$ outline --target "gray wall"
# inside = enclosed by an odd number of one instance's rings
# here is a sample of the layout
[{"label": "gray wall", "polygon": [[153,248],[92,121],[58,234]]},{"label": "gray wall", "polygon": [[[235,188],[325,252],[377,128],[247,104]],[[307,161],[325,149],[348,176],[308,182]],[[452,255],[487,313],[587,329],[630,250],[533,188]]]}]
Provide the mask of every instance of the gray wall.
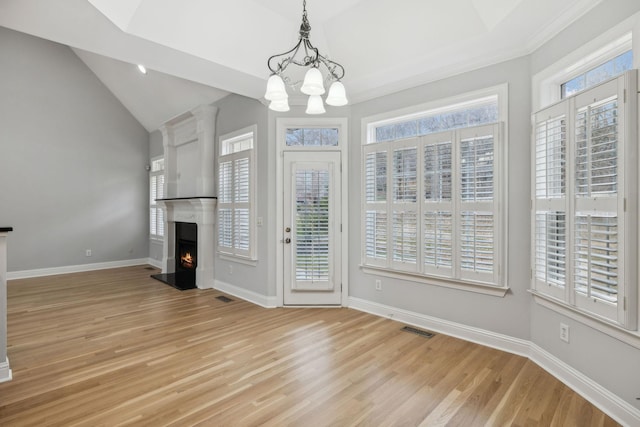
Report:
[{"label": "gray wall", "polygon": [[[145,166],[148,161],[148,133],[129,113],[72,51],[67,47],[0,27],[0,168],[0,223],[15,227],[9,238],[8,271],[19,271],[148,257],[148,178]],[[85,249],[92,249],[92,257],[85,257]]]},{"label": "gray wall", "polygon": [[[640,373],[638,366],[640,359],[640,350],[612,337],[537,304],[531,301],[531,338],[532,342],[594,380],[632,405],[640,409]],[[531,55],[531,75],[536,74],[586,42],[598,36],[640,10],[640,2],[636,0],[606,0],[582,18],[543,46]],[[561,322],[570,326],[570,343],[562,342],[559,338],[559,326]]]},{"label": "gray wall", "polygon": [[158,129],[149,134],[149,157],[150,159],[161,156],[164,154],[163,140],[162,134]]},{"label": "gray wall", "polygon": [[[257,255],[258,261],[256,266],[221,259],[216,255],[215,270],[215,279],[247,290],[262,295],[270,295],[268,276],[269,267],[268,258],[268,253],[273,251],[274,241],[268,241],[267,234],[272,215],[268,208],[268,193],[263,183],[267,183],[268,177],[267,169],[269,154],[267,145],[268,137],[267,108],[256,100],[237,95],[230,95],[213,104],[219,108],[216,123],[216,160],[218,157],[219,149],[218,145],[220,136],[253,125],[257,125],[256,155],[258,192],[257,193],[257,216],[263,218],[264,225],[257,228]],[[232,265],[232,272],[228,269]]]}]

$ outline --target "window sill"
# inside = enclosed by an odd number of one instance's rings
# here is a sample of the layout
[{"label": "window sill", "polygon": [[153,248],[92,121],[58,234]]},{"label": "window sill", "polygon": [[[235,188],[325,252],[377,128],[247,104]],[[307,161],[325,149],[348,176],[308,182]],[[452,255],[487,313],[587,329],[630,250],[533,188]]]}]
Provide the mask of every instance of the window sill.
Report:
[{"label": "window sill", "polygon": [[150,240],[151,242],[162,243],[164,242],[164,238],[162,237],[150,237]]},{"label": "window sill", "polygon": [[229,254],[222,253],[218,252],[218,257],[222,260],[230,261],[255,267],[258,263],[258,259],[252,259],[244,257],[241,257]]},{"label": "window sill", "polygon": [[414,282],[454,289],[477,293],[503,298],[510,289],[507,287],[502,287],[486,284],[476,283],[451,279],[435,277],[396,271],[392,271],[385,268],[362,265],[360,267],[363,272],[369,274],[373,274],[403,280],[408,280]]},{"label": "window sill", "polygon": [[620,326],[598,317],[586,313],[555,298],[543,294],[531,289],[528,290],[533,296],[536,303],[542,306],[574,320],[634,347],[640,349],[640,333],[637,331],[628,330]]}]

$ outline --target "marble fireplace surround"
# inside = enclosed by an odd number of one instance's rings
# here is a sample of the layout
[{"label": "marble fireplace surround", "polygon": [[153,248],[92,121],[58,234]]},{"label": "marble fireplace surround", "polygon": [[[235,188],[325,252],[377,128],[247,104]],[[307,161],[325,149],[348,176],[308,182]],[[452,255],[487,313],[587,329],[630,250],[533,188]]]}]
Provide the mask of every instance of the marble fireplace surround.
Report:
[{"label": "marble fireplace surround", "polygon": [[197,251],[196,286],[202,289],[214,287],[215,230],[217,197],[215,195],[215,159],[216,155],[215,136],[215,120],[218,108],[210,105],[202,105],[167,122],[160,128],[163,138],[165,171],[164,198],[156,201],[164,209],[164,226],[165,234],[163,244],[162,274],[175,273],[176,222],[197,223]]}]

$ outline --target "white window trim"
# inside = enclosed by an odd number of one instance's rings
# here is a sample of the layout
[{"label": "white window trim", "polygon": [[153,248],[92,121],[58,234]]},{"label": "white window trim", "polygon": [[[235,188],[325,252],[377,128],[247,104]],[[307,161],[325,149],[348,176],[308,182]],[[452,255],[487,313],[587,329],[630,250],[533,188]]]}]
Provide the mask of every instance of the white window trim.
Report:
[{"label": "white window trim", "polygon": [[[163,175],[166,183],[166,177],[165,172],[166,164],[161,171],[152,171],[151,166],[149,166],[149,186],[151,186],[151,176],[158,176]],[[151,234],[151,229],[149,226],[149,232],[150,240],[154,242],[164,242],[164,235]],[[154,207],[164,212],[164,208],[160,205],[156,203],[151,203],[150,199],[149,210]],[[151,160],[150,165],[152,165],[155,161],[160,160],[164,160],[164,155],[159,155],[161,156],[156,156],[150,159]],[[167,230],[164,230],[165,235]],[[164,184],[163,186],[163,192],[164,190]]]},{"label": "white window trim", "polygon": [[[408,272],[392,271],[371,265],[364,265],[364,255],[361,254],[361,268],[363,272],[449,288],[458,289],[494,296],[504,297],[509,289],[507,280],[509,276],[508,272],[509,258],[507,228],[509,223],[508,212],[508,134],[508,83],[499,85],[409,107],[362,118],[361,124],[362,146],[368,145],[375,135],[375,126],[404,121],[424,115],[427,111],[436,110],[445,111],[452,105],[475,101],[483,98],[497,95],[498,101],[498,122],[502,124],[500,146],[495,150],[496,154],[494,161],[496,166],[495,175],[499,181],[494,190],[498,205],[498,232],[495,241],[497,246],[499,265],[495,267],[499,270],[500,280],[498,285],[488,284],[437,277],[426,274],[417,274]],[[361,194],[361,217],[365,205],[364,194]],[[360,245],[364,244],[364,231],[361,231]],[[363,180],[363,170],[360,174]]]},{"label": "white window trim", "polygon": [[640,68],[640,13],[636,13],[599,36],[575,49],[556,62],[534,75],[532,81],[532,111],[538,111],[560,100],[560,85],[565,82],[631,49],[633,50],[633,58],[634,68]]},{"label": "white window trim", "polygon": [[[257,169],[256,162],[257,140],[258,136],[257,129],[257,125],[253,125],[219,136],[218,141],[218,155],[216,181],[216,188],[219,188],[219,180],[220,164],[225,160],[237,158],[244,152],[248,152],[248,156],[250,165],[249,190],[249,232],[250,236],[249,241],[249,250],[247,255],[234,253],[221,249],[218,243],[219,224],[216,228],[216,249],[219,257],[226,260],[238,262],[253,266],[257,265]],[[247,134],[252,134],[253,142],[253,148],[239,152],[222,155],[223,142],[234,139]],[[218,200],[218,209],[220,209],[220,200]]]}]

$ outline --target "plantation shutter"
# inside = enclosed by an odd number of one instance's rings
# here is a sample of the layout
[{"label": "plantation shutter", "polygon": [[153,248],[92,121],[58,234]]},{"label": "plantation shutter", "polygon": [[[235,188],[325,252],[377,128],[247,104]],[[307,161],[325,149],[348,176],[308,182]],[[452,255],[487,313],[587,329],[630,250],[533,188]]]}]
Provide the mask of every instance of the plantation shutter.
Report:
[{"label": "plantation shutter", "polygon": [[535,115],[533,160],[534,224],[534,232],[535,246],[533,251],[535,287],[541,292],[560,298],[565,298],[567,274],[567,255],[566,251],[567,231],[567,220],[566,211],[567,207],[566,186],[567,181],[566,170],[568,113],[566,104],[558,104]]},{"label": "plantation shutter", "polygon": [[365,264],[386,266],[388,249],[387,170],[388,155],[386,150],[382,150],[376,146],[368,146],[364,153],[364,190],[365,198],[364,221],[364,252]]},{"label": "plantation shutter", "polygon": [[400,272],[417,273],[422,275],[494,285],[500,283],[500,273],[497,261],[500,255],[499,208],[497,201],[496,157],[500,144],[499,123],[429,134],[416,138],[386,141],[363,146],[363,153],[363,261],[365,265],[382,267]]},{"label": "plantation shutter", "polygon": [[495,282],[498,271],[496,267],[498,254],[496,249],[497,223],[497,207],[495,196],[495,173],[494,164],[498,134],[498,125],[494,126],[483,126],[465,129],[458,131],[460,140],[459,147],[459,191],[458,198],[459,208],[458,221],[459,236],[460,278],[484,282]]},{"label": "plantation shutter", "polygon": [[310,165],[298,164],[294,176],[295,180],[296,204],[295,208],[296,234],[295,239],[296,261],[296,282],[327,282],[328,287],[332,280],[330,268],[333,264],[332,259],[333,255],[330,247],[331,233],[330,225],[332,213],[330,204],[331,172],[329,168],[317,169]]},{"label": "plantation shutter", "polygon": [[153,238],[162,238],[164,235],[164,212],[162,208],[156,204],[156,200],[164,198],[164,184],[163,163],[156,160],[150,174],[150,236]]},{"label": "plantation shutter", "polygon": [[624,136],[620,110],[624,108],[621,101],[619,80],[614,80],[575,97],[573,112],[575,119],[574,139],[575,161],[575,191],[573,279],[576,305],[607,317],[617,319],[619,306],[623,305],[620,299],[620,287],[623,283],[623,271],[620,267],[620,249],[624,247],[624,228],[620,193],[624,154]]},{"label": "plantation shutter", "polygon": [[454,244],[453,239],[452,169],[453,165],[453,132],[446,133],[428,136],[424,138],[423,163],[423,176],[424,180],[423,197],[423,257],[424,271],[430,274],[452,276]]},{"label": "plantation shutter", "polygon": [[628,298],[631,286],[637,287],[636,247],[637,243],[637,229],[634,223],[625,222],[625,217],[635,218],[637,199],[637,164],[631,164],[631,159],[637,161],[636,113],[636,98],[625,97],[625,93],[636,93],[636,72],[633,71],[583,92],[535,114],[533,190],[535,197],[532,211],[534,271],[533,288],[539,293],[551,296],[585,312],[609,319],[628,328],[636,328],[636,298]]},{"label": "plantation shutter", "polygon": [[219,163],[218,214],[218,247],[219,251],[233,253],[233,161],[225,161]]},{"label": "plantation shutter", "polygon": [[253,190],[252,185],[252,173],[253,167],[252,162],[253,134],[248,134],[221,142],[221,155],[219,161],[218,186],[218,251],[222,253],[249,258],[253,257],[252,232],[252,210],[251,203]]},{"label": "plantation shutter", "polygon": [[250,161],[248,156],[234,160],[233,164],[234,174],[234,222],[233,229],[235,254],[249,256],[250,242]]},{"label": "plantation shutter", "polygon": [[418,184],[418,155],[417,138],[394,144],[394,149],[392,153],[391,180],[392,201],[391,206],[391,233],[392,243],[390,248],[392,253],[391,262],[394,267],[400,270],[417,271],[418,241],[418,208],[417,204]]}]

